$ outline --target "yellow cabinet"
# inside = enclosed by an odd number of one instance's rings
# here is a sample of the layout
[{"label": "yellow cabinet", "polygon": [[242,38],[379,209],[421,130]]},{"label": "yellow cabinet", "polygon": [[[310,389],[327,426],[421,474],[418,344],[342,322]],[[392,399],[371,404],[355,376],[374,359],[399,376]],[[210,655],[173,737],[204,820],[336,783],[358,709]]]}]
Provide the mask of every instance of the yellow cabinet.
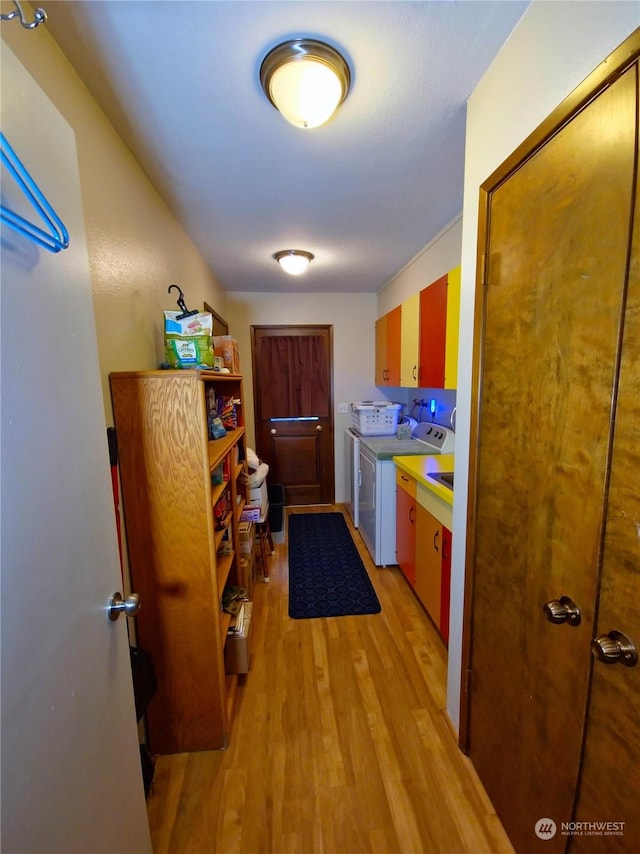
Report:
[{"label": "yellow cabinet", "polygon": [[457,372],[458,362],[460,307],[461,267],[459,266],[448,273],[446,324],[445,367],[444,388],[453,389],[457,388]]},{"label": "yellow cabinet", "polygon": [[441,595],[442,591],[442,527],[439,521],[419,503],[417,509],[415,571],[415,590],[437,628],[440,628]]},{"label": "yellow cabinet", "polygon": [[419,344],[420,316],[420,295],[418,292],[403,302],[401,308],[401,361],[400,372],[401,386],[408,388],[418,388]]}]

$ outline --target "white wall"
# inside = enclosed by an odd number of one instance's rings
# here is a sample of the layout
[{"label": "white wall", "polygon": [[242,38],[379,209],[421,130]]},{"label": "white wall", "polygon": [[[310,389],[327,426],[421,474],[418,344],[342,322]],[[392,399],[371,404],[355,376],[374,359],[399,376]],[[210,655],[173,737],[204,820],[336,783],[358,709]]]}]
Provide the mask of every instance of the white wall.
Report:
[{"label": "white wall", "polygon": [[335,501],[342,502],[346,501],[346,485],[344,455],[344,429],[351,424],[351,414],[338,414],[338,404],[368,399],[385,399],[374,384],[375,344],[374,334],[377,300],[376,294],[331,294],[303,293],[294,296],[287,294],[229,293],[227,297],[225,320],[229,323],[230,333],[238,340],[246,406],[247,435],[249,446],[255,448],[253,393],[253,377],[251,361],[251,325],[282,325],[329,324],[333,326],[333,375],[335,444]]},{"label": "white wall", "polygon": [[[378,293],[378,305],[377,316],[380,317],[401,304],[407,299],[460,264],[462,236],[462,219],[461,215],[453,220],[418,252],[393,278],[388,281]],[[449,425],[456,402],[456,390],[417,388],[389,388],[384,391],[388,398],[405,405],[404,412],[417,418],[419,411],[414,406],[414,401],[435,398],[437,407],[435,419],[438,423]],[[422,421],[429,417],[425,412]]]},{"label": "white wall", "polygon": [[378,317],[382,316],[413,295],[460,264],[462,237],[462,217],[458,216],[420,250],[378,293]]},{"label": "white wall", "polygon": [[461,320],[458,378],[456,454],[456,492],[453,523],[456,534],[453,545],[450,636],[447,709],[454,726],[459,727],[459,711],[462,624],[469,448],[473,324],[479,187],[507,157],[597,65],[640,25],[640,4],[636,2],[561,2],[534,1],[468,100],[463,217]]},{"label": "white wall", "polygon": [[[163,309],[177,309],[175,292],[167,293],[170,284],[177,283],[183,288],[188,308],[201,308],[205,300],[220,314],[225,314],[225,294],[209,267],[107,119],[44,25],[34,30],[25,29],[15,22],[2,24],[0,35],[73,129],[76,141],[98,344],[101,379],[107,426],[113,423],[108,376],[111,371],[156,369],[163,359]],[[71,317],[63,334],[75,334]],[[33,13],[25,6],[25,14],[30,21]],[[2,12],[8,11],[9,4],[2,3]]]}]

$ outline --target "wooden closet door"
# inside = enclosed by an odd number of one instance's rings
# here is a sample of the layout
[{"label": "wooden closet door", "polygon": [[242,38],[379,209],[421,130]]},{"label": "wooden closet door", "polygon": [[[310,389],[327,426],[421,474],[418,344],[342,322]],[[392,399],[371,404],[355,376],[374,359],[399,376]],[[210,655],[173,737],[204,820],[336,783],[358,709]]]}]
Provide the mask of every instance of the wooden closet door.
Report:
[{"label": "wooden closet door", "polygon": [[[487,282],[485,287],[475,493],[470,522],[473,593],[469,735],[470,756],[518,854],[543,848],[548,853],[565,850],[567,836],[540,840],[533,829],[541,817],[570,822],[579,778],[591,667],[591,644],[600,566],[603,520],[610,458],[611,402],[615,387],[621,311],[625,286],[636,145],[635,74],[628,72],[601,93],[491,190],[488,203]],[[575,601],[583,615],[579,625],[551,623],[542,606],[566,595]],[[606,761],[617,762],[618,749]]]},{"label": "wooden closet door", "polygon": [[[632,639],[640,651],[640,452],[640,206],[636,189],[634,225],[614,433],[611,475],[608,501],[596,636],[606,636],[612,631],[620,631]],[[576,820],[587,822],[599,821],[624,822],[623,835],[577,836],[572,850],[593,852],[640,851],[640,714],[640,665],[605,664],[597,660],[594,664],[587,737]]]}]

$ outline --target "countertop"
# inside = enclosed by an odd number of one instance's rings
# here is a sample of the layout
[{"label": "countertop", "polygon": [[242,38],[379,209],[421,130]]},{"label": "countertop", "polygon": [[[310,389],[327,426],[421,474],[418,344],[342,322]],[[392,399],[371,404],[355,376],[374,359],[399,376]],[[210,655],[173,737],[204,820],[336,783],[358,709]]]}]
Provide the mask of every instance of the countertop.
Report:
[{"label": "countertop", "polygon": [[453,506],[453,491],[445,486],[428,478],[427,475],[432,472],[449,472],[454,471],[455,455],[450,454],[442,455],[403,455],[393,456],[393,461],[396,466],[415,479],[419,483],[448,504]]},{"label": "countertop", "polygon": [[399,439],[394,436],[380,437],[373,437],[359,436],[360,443],[374,453],[377,459],[384,460],[392,460],[395,456],[406,455],[424,455],[427,447],[424,443],[414,439]]}]

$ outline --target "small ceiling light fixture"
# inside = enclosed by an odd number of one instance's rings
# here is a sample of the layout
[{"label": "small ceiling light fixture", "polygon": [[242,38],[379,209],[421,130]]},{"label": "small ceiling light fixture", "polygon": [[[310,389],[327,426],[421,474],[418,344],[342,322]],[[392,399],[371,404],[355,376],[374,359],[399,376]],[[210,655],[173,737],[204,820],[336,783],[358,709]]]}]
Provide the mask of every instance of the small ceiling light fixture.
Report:
[{"label": "small ceiling light fixture", "polygon": [[260,79],[263,90],[274,107],[280,111],[286,120],[300,128],[314,128],[327,121],[347,96],[350,86],[351,75],[347,62],[336,50],[327,44],[313,39],[301,38],[282,43],[269,52],[263,61],[260,70]]},{"label": "small ceiling light fixture", "polygon": [[274,259],[278,262],[284,271],[291,275],[300,275],[306,271],[310,263],[316,256],[306,251],[289,249],[291,250],[283,250],[278,252],[273,255]]}]

